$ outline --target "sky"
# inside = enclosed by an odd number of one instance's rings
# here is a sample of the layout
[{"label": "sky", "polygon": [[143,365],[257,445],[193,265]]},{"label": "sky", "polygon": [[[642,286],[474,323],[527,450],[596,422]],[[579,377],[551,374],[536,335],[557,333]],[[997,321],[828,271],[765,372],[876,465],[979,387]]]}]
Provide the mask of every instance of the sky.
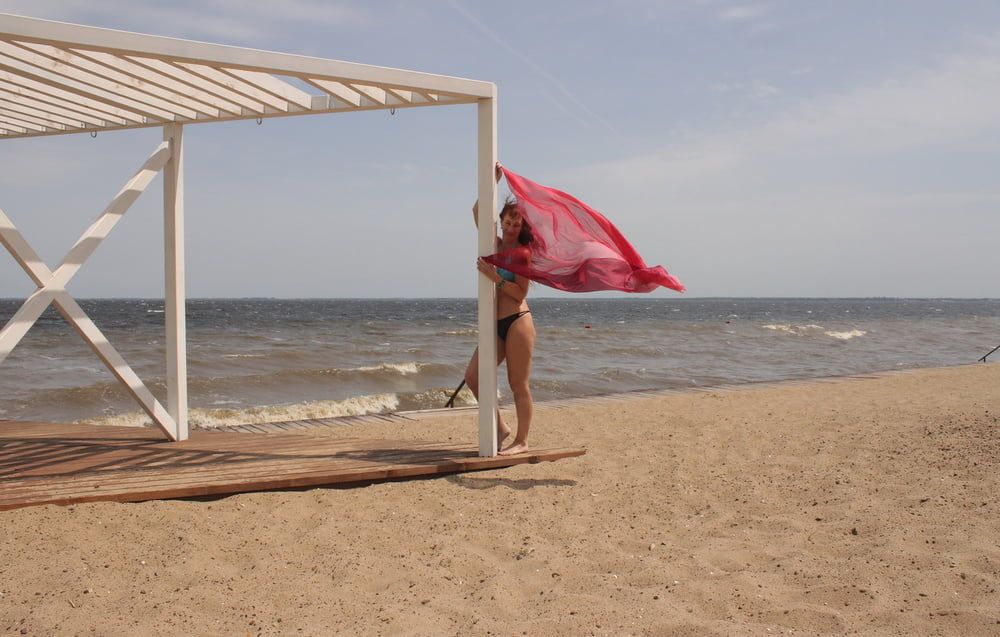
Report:
[{"label": "sky", "polygon": [[[996,1],[812,1],[644,0],[548,2],[256,0],[143,1],[133,0],[0,0],[2,13],[486,80],[498,84],[498,157],[512,171],[574,195],[611,218],[650,264],[661,264],[686,284],[688,297],[1000,297],[1000,16]],[[469,210],[476,196],[476,109],[472,104],[443,107],[322,115],[185,127],[187,296],[193,297],[473,297],[476,289],[476,235]],[[161,132],[151,129],[13,140],[0,143],[0,207],[53,267],[160,141]],[[163,297],[162,183],[158,177],[68,286],[74,297]],[[10,256],[0,250],[0,297],[26,297],[35,287]],[[539,287],[534,296],[561,296],[557,291]]]}]

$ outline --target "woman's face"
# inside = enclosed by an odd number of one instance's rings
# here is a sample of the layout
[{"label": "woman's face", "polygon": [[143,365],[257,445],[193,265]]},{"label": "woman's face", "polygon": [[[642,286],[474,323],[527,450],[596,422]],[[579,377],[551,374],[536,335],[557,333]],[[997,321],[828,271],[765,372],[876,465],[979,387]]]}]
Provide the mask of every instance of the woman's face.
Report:
[{"label": "woman's face", "polygon": [[522,228],[523,223],[521,217],[520,212],[515,209],[507,212],[501,219],[502,232],[505,239],[510,240],[517,240]]}]

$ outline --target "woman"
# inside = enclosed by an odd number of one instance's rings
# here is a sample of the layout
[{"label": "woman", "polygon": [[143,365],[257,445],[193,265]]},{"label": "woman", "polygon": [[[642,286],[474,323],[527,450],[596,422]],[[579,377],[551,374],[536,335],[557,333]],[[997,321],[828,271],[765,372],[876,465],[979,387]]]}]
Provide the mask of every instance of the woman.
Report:
[{"label": "woman", "polygon": [[[512,455],[528,451],[527,440],[532,418],[533,406],[529,383],[532,353],[535,340],[535,330],[526,299],[529,287],[529,280],[504,269],[495,267],[480,258],[476,261],[478,270],[496,284],[497,291],[497,366],[506,359],[508,381],[514,399],[517,418],[517,431],[513,443],[498,455]],[[516,200],[508,198],[500,213],[502,235],[497,241],[497,252],[520,248],[528,248],[532,241],[531,229],[521,215]],[[465,372],[465,380],[475,396],[479,398],[478,373],[478,347]],[[497,435],[498,447],[512,433],[510,429],[497,409]],[[478,228],[478,202],[473,208],[474,219]],[[496,171],[498,182],[502,174],[501,166],[497,163]]]}]

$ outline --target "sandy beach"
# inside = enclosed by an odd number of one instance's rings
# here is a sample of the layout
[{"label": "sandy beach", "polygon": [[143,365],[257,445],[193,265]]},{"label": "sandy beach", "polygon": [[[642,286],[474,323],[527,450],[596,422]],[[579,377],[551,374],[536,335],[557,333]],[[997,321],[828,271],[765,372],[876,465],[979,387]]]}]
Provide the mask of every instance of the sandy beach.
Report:
[{"label": "sandy beach", "polygon": [[[538,447],[577,444],[588,450],[582,458],[425,480],[421,479],[344,488],[255,493],[209,500],[35,507],[4,512],[0,564],[0,626],[5,634],[52,635],[326,635],[772,635],[1000,635],[1000,527],[996,494],[1000,488],[1000,364],[982,364],[884,375],[613,400],[601,399],[561,408],[539,406],[531,442]],[[474,441],[474,416],[464,412],[411,423],[370,423],[309,434]]]}]

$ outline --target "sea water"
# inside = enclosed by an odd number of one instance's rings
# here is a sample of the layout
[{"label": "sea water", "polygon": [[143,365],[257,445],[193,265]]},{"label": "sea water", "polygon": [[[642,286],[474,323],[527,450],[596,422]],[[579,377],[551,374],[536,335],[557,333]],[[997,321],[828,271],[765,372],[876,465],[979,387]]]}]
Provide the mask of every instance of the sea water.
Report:
[{"label": "sea water", "polygon": [[[531,308],[538,334],[530,384],[536,401],[652,389],[708,387],[725,384],[825,377],[909,368],[972,363],[1000,343],[1000,300],[896,299],[702,299],[639,296],[623,299],[567,298],[531,299]],[[187,302],[189,396],[192,424],[206,427],[243,423],[399,411],[440,407],[460,381],[476,342],[476,305],[473,299],[200,299]],[[0,418],[140,424],[149,420],[63,319],[50,308],[0,367]],[[113,345],[160,399],[165,395],[164,317],[162,300],[132,299],[79,302]],[[21,304],[17,299],[0,300],[0,324],[4,324]],[[504,371],[500,372],[501,404],[510,402]],[[456,404],[475,403],[466,389]]]}]

